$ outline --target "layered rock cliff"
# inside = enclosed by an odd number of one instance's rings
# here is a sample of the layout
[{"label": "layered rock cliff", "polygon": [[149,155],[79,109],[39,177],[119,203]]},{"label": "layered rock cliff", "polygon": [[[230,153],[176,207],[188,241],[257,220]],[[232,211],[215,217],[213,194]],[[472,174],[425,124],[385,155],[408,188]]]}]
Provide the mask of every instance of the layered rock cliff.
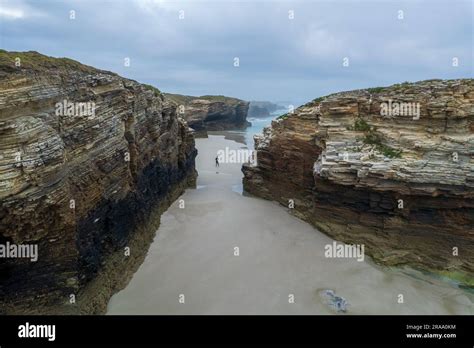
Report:
[{"label": "layered rock cliff", "polygon": [[377,261],[387,265],[407,264],[417,268],[433,271],[457,280],[461,283],[474,285],[474,79],[459,80],[434,80],[332,94],[309,103],[273,122],[271,127],[265,129],[263,135],[256,137],[257,165],[244,164],[244,188],[247,192],[291,206],[294,201],[294,213],[336,239],[348,243],[365,244],[366,250]]},{"label": "layered rock cliff", "polygon": [[5,313],[104,313],[110,295],[125,285],[144,257],[158,225],[161,212],[188,186],[195,183],[194,159],[197,153],[193,136],[185,121],[176,115],[176,105],[168,100],[156,89],[105,71],[98,70],[68,59],[56,59],[33,52],[21,53],[0,51],[0,244],[38,245],[38,261],[16,258],[0,258],[0,312]]},{"label": "layered rock cliff", "polygon": [[190,127],[197,131],[203,131],[208,130],[213,131],[220,130],[239,129],[247,127],[250,123],[246,120],[249,107],[249,102],[234,98],[222,96],[206,96],[196,97],[174,94],[165,94],[165,96],[173,101],[177,104],[177,113],[185,118]]}]

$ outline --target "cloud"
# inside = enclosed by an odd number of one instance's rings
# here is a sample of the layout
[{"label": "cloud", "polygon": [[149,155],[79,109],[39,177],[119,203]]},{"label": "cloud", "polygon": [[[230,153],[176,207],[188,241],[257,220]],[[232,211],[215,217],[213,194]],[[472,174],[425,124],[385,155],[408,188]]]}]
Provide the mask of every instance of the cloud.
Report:
[{"label": "cloud", "polygon": [[24,13],[21,9],[17,9],[11,8],[0,7],[0,17],[8,19],[17,19],[22,18],[24,17]]},{"label": "cloud", "polygon": [[46,17],[46,13],[39,9],[34,6],[30,6],[28,3],[23,0],[0,0],[0,18],[3,20],[13,20],[22,19],[20,20],[28,19]]},{"label": "cloud", "polygon": [[309,54],[311,58],[334,59],[334,57],[342,57],[347,55],[346,47],[348,46],[345,42],[341,37],[337,37],[327,31],[327,30],[318,28],[312,25],[311,27],[306,35],[303,46],[307,54]]},{"label": "cloud", "polygon": [[25,17],[25,9],[22,3],[21,2],[13,3],[12,1],[8,0],[1,0],[0,3],[0,18],[2,19],[11,20],[20,19]]},{"label": "cloud", "polygon": [[[21,11],[23,17],[18,17],[20,12],[8,12],[10,19],[16,18],[21,20],[3,20],[8,15],[0,14],[0,43],[3,48],[11,50],[35,50],[48,55],[69,57],[99,68],[114,71],[126,77],[156,85],[160,90],[190,94],[226,94],[246,99],[297,100],[305,101],[330,92],[432,78],[473,77],[472,48],[472,6],[470,0],[366,1],[292,1],[152,0],[41,0],[0,0],[2,9]],[[350,67],[342,68],[342,57],[350,57]],[[451,64],[452,57],[459,57],[460,66],[454,69]],[[131,57],[131,67],[123,67],[124,57]],[[233,67],[233,57],[240,57],[240,68]],[[73,8],[76,12],[76,20],[70,20],[69,12]],[[404,10],[404,20],[397,19],[399,9]],[[289,18],[289,10],[294,10],[294,19]]]}]

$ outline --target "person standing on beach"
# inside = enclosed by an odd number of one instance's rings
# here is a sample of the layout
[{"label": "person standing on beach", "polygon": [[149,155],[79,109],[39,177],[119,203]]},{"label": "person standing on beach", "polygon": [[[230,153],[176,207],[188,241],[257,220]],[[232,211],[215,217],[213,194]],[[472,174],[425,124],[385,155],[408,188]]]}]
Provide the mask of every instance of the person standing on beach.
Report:
[{"label": "person standing on beach", "polygon": [[217,155],[215,159],[216,165],[216,167],[219,167],[219,162],[218,157]]}]

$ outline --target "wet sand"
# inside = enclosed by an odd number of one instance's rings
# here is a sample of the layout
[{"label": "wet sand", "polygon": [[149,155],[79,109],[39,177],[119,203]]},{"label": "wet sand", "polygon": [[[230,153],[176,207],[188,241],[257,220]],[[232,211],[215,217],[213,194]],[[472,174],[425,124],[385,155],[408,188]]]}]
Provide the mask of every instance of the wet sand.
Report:
[{"label": "wet sand", "polygon": [[[286,208],[275,203],[241,194],[241,164],[222,164],[216,170],[214,159],[218,150],[226,148],[239,149],[247,147],[223,136],[209,135],[209,138],[195,139],[199,153],[196,164],[199,173],[197,189],[188,189],[181,197],[185,205],[183,210],[178,199],[162,216],[161,224],[144,262],[126,288],[113,296],[108,307],[108,314],[335,314],[334,310],[326,304],[319,294],[322,289],[332,289],[349,303],[347,314],[474,314],[472,295],[436,279],[418,279],[398,271],[374,266],[366,256],[363,263],[353,259],[332,259],[324,257],[324,246],[334,241],[330,238],[288,213]],[[289,303],[289,295],[294,295],[294,303]],[[239,256],[234,255],[235,247],[239,247]],[[180,303],[180,294],[184,294],[184,303]],[[397,303],[402,293],[404,303]]]}]

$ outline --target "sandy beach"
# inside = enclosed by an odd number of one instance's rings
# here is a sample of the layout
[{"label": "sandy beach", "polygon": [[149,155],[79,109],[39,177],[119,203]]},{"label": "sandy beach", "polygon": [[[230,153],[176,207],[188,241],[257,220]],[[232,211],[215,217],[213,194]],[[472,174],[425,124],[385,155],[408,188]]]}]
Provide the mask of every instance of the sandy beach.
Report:
[{"label": "sandy beach", "polygon": [[217,151],[228,147],[236,150],[246,148],[244,144],[229,139],[242,139],[221,133],[196,140],[196,146],[199,152],[196,164],[199,175],[196,189],[188,189],[168,210],[162,217],[160,226],[145,261],[126,288],[113,296],[108,307],[108,314],[337,314],[319,293],[329,288],[348,302],[347,314],[473,314],[471,295],[437,279],[412,277],[399,270],[386,269],[373,264],[367,256],[362,263],[353,258],[325,258],[324,246],[333,243],[332,239],[288,213],[288,209],[273,202],[242,195],[240,163],[227,164],[222,162],[217,169],[214,161]]}]

